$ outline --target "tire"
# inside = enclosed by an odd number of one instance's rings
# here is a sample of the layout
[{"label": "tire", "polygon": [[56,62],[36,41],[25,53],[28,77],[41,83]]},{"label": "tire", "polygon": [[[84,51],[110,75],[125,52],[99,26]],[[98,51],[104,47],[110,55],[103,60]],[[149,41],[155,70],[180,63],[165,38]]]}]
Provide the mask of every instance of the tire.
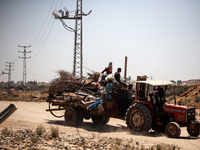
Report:
[{"label": "tire", "polygon": [[110,117],[102,116],[93,116],[92,119],[93,123],[97,125],[104,125],[108,123],[110,119]]},{"label": "tire", "polygon": [[145,105],[137,103],[136,103],[132,105],[128,108],[128,109],[126,113],[126,123],[129,129],[130,129],[137,132],[147,131],[147,132],[151,129],[152,125],[152,118],[151,114],[149,110]]},{"label": "tire", "polygon": [[166,132],[167,137],[172,138],[176,138],[180,137],[181,131],[179,124],[175,122],[169,122],[166,127],[165,130],[165,134]]},{"label": "tire", "polygon": [[65,111],[65,116],[64,114],[65,122],[68,124],[66,125],[73,126],[77,126],[79,122],[79,116],[80,116],[77,109],[72,107],[67,107],[67,109]]},{"label": "tire", "polygon": [[192,121],[192,120],[188,123],[187,127],[187,131],[190,136],[193,136],[198,137],[200,133],[199,125],[197,121]]},{"label": "tire", "polygon": [[110,119],[110,117],[105,117],[104,121],[101,123],[104,124],[104,125],[108,123]]}]

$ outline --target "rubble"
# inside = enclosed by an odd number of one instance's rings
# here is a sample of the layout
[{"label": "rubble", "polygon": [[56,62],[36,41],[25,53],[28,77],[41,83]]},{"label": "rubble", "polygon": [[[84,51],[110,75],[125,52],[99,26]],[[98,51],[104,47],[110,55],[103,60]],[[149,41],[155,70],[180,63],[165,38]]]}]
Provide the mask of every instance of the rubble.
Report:
[{"label": "rubble", "polygon": [[103,149],[106,150],[117,149],[121,150],[126,149],[147,149],[155,150],[159,147],[163,149],[168,150],[172,149],[176,150],[180,149],[178,146],[170,144],[158,144],[158,145],[146,143],[139,143],[139,142],[132,139],[129,140],[120,138],[96,137],[98,136],[93,135],[85,137],[83,137],[78,134],[74,134],[70,135],[65,133],[66,132],[60,132],[60,136],[56,138],[52,138],[48,132],[41,135],[41,136],[37,135],[37,133],[29,129],[25,130],[21,130],[13,131],[12,130],[7,134],[6,134],[2,132],[0,136],[0,149],[19,149],[23,150],[30,149],[41,149],[45,150],[50,149],[64,149],[73,150],[94,149],[99,150]]},{"label": "rubble", "polygon": [[180,95],[177,99],[177,101],[181,104],[183,104],[187,106],[191,106],[193,107],[200,108],[200,84],[197,84],[191,87],[185,92]]}]

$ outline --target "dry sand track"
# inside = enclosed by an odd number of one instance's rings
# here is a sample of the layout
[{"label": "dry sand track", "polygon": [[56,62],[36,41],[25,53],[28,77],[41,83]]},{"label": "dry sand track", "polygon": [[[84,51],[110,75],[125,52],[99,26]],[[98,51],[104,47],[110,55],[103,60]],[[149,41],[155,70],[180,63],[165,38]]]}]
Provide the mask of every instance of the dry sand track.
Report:
[{"label": "dry sand track", "polygon": [[144,145],[150,145],[154,144],[154,145],[162,143],[165,144],[171,144],[178,145],[181,149],[190,150],[200,150],[200,137],[196,138],[192,137],[189,137],[185,127],[181,129],[181,134],[180,138],[176,139],[166,137],[162,134],[152,132],[148,135],[137,135],[130,133],[126,126],[125,121],[117,119],[111,118],[107,125],[97,127],[93,124],[91,120],[84,120],[83,124],[79,128],[73,127],[69,127],[65,125],[64,118],[56,118],[46,111],[48,107],[48,103],[44,102],[16,102],[0,101],[0,112],[4,109],[11,103],[15,104],[18,109],[14,112],[15,113],[11,116],[0,125],[0,130],[4,129],[5,127],[12,128],[12,130],[25,129],[29,129],[34,130],[40,125],[44,126],[46,130],[50,130],[51,126],[58,127],[60,132],[64,132],[67,134],[75,134],[79,133],[83,137],[93,136],[100,137],[113,137],[120,138],[126,140],[127,138],[130,142],[130,139]]}]

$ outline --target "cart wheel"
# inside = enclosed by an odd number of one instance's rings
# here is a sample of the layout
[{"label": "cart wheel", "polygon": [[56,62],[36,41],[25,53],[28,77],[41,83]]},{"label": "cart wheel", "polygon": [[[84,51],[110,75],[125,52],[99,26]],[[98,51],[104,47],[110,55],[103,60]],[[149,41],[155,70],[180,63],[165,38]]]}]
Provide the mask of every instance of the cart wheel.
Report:
[{"label": "cart wheel", "polygon": [[[51,107],[53,107],[51,100],[49,103],[49,109],[51,114],[55,117],[59,118],[64,117],[63,113],[62,115],[57,115],[54,113],[53,112],[51,109]],[[57,109],[57,107],[60,108],[60,106],[55,106]]]},{"label": "cart wheel", "polygon": [[66,125],[73,126],[77,126],[79,121],[79,114],[77,109],[72,107],[67,107],[67,109],[65,111],[65,116],[64,114],[65,122],[68,124]]},{"label": "cart wheel", "polygon": [[110,117],[102,116],[93,116],[92,119],[93,123],[98,125],[103,124],[107,124],[109,121]]},{"label": "cart wheel", "polygon": [[197,121],[195,121],[191,120],[188,124],[187,127],[187,131],[190,136],[193,136],[198,137],[200,133],[199,125]]},{"label": "cart wheel", "polygon": [[180,137],[181,131],[179,124],[175,122],[171,122],[169,123],[168,123],[165,129],[165,131],[166,135],[170,138],[176,138]]}]

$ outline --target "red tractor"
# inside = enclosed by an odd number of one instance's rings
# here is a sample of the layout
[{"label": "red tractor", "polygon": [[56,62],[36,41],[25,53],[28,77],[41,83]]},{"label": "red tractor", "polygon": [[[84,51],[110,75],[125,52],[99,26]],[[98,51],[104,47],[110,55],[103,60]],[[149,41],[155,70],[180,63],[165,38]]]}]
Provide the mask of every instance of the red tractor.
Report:
[{"label": "red tractor", "polygon": [[[200,123],[195,117],[195,108],[186,106],[176,105],[176,100],[174,99],[175,104],[166,103],[165,95],[168,85],[173,83],[166,81],[146,81],[147,77],[145,76],[138,76],[138,80],[136,84],[136,92],[134,104],[129,107],[126,113],[126,123],[129,128],[135,131],[149,131],[151,128],[156,131],[161,129],[165,131],[166,135],[169,137],[179,137],[181,132],[180,127],[186,126],[189,135],[198,137],[200,133]],[[175,85],[173,90],[175,91]]]},{"label": "red tractor", "polygon": [[[116,88],[112,93],[110,98],[109,94],[105,91],[107,82],[105,82],[105,85],[101,83],[101,87],[97,92],[91,88],[81,87],[81,88],[77,85],[75,81],[68,81],[62,80],[51,85],[49,92],[49,97],[47,101],[49,104],[49,109],[46,111],[50,111],[55,117],[64,117],[66,124],[70,126],[80,126],[84,119],[89,119],[91,118],[94,124],[108,124],[110,117],[122,119],[126,119],[127,127],[133,131],[140,132],[144,131],[148,132],[151,128],[156,131],[161,130],[165,131],[168,137],[179,137],[181,132],[180,127],[187,126],[187,130],[190,136],[199,136],[200,128],[200,122],[196,120],[195,115],[195,108],[184,106],[176,105],[176,100],[174,104],[170,104],[166,103],[165,95],[168,85],[173,83],[166,81],[146,81],[147,77],[145,76],[138,76],[137,78],[135,98],[128,99],[123,96],[128,97],[129,93],[125,87],[118,91]],[[60,116],[57,115],[53,112],[59,110],[64,110],[65,112]],[[118,84],[118,89],[119,88],[121,84]],[[113,81],[114,85],[117,82]],[[160,87],[157,89],[155,88]]]}]

